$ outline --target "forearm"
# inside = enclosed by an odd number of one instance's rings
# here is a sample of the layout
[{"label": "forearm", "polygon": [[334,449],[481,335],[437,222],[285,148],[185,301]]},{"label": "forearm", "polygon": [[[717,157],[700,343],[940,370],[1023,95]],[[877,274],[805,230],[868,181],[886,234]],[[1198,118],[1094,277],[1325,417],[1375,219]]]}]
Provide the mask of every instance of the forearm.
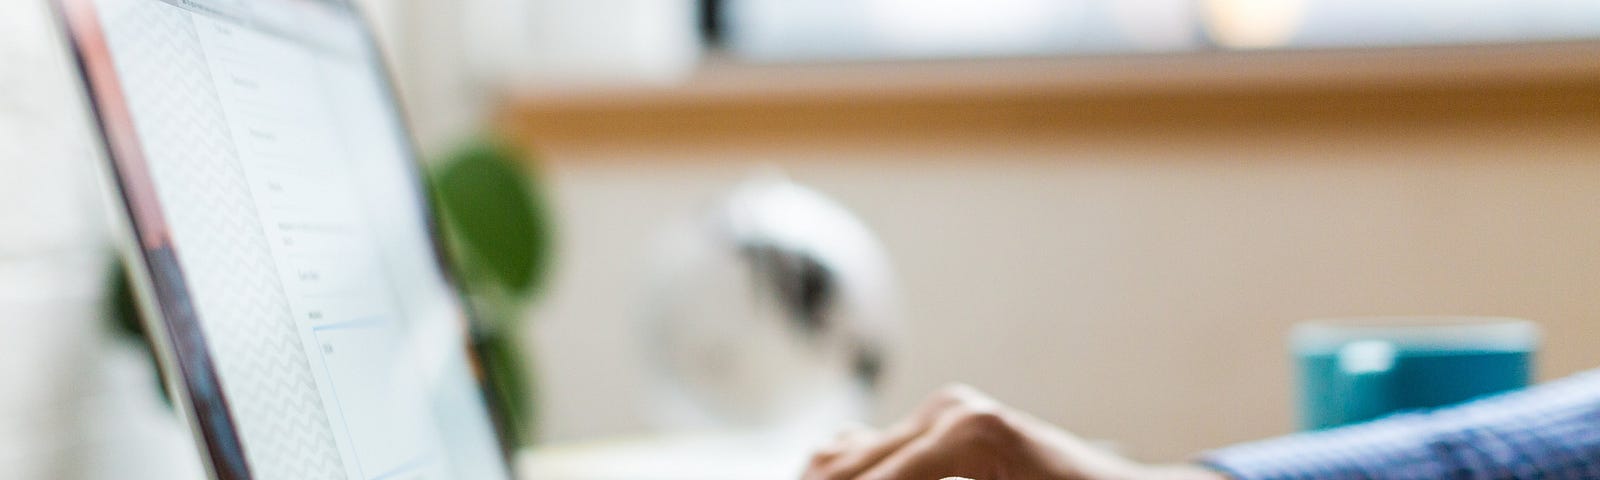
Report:
[{"label": "forearm", "polygon": [[1402,415],[1362,425],[1318,433],[1305,434],[1230,448],[1208,454],[1201,463],[1240,480],[1369,478],[1374,479],[1491,478],[1600,478],[1600,374],[1591,373],[1521,392],[1433,412]]}]

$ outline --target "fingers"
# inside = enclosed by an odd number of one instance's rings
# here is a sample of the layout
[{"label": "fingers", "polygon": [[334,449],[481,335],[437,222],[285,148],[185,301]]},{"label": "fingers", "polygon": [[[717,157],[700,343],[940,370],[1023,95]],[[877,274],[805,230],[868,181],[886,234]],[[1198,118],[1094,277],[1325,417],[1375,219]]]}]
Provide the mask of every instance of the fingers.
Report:
[{"label": "fingers", "polygon": [[998,403],[968,386],[954,385],[943,389],[926,400],[907,418],[869,441],[849,446],[842,446],[837,441],[834,446],[841,446],[840,450],[826,449],[814,456],[805,480],[841,480],[854,479],[892,455],[908,447],[914,441],[928,433],[953,410],[992,410],[998,407]]},{"label": "fingers", "polygon": [[1010,409],[970,388],[957,386],[946,388],[926,401],[908,418],[881,434],[852,431],[841,432],[833,447],[818,453],[806,474],[804,480],[887,480],[949,478],[953,475],[975,478],[1130,478],[1139,471],[1137,464],[1098,449],[1067,432],[1022,412]]},{"label": "fingers", "polygon": [[865,447],[874,443],[880,435],[864,425],[856,423],[850,423],[843,426],[833,439],[813,453],[811,464],[813,468],[817,466],[833,462],[839,455]]},{"label": "fingers", "polygon": [[861,474],[858,480],[882,480],[932,478],[953,474],[968,475],[1001,475],[999,469],[1021,444],[1017,428],[1004,412],[992,406],[963,404],[946,410],[930,430]]},{"label": "fingers", "polygon": [[856,475],[918,436],[925,429],[910,422],[897,426],[884,434],[876,435],[863,441],[860,435],[852,435],[850,441],[840,441],[814,455],[808,472],[803,478],[807,480],[844,480],[853,479]]},{"label": "fingers", "polygon": [[861,473],[850,478],[858,480],[882,480],[920,478],[932,478],[953,473],[948,466],[941,467],[932,464],[944,457],[940,453],[945,435],[942,426],[936,430],[931,430],[907,443]]}]

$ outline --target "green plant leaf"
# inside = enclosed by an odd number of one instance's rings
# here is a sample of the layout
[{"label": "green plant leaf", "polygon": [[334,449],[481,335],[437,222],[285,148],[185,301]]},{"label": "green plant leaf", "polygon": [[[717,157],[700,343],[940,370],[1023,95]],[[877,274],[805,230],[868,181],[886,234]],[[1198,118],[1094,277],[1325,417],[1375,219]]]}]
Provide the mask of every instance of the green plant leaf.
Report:
[{"label": "green plant leaf", "polygon": [[123,262],[119,259],[112,261],[107,270],[107,285],[102,304],[103,314],[107,317],[114,332],[119,335],[143,340],[147,335],[136,300],[129,274]]},{"label": "green plant leaf", "polygon": [[521,167],[527,157],[523,151],[502,140],[484,138],[470,142],[447,158],[432,173],[436,199],[458,250],[455,254],[470,293],[476,297],[498,298],[511,304],[509,308],[528,302],[538,290],[548,262],[551,235],[546,211],[532,187],[532,176]]}]

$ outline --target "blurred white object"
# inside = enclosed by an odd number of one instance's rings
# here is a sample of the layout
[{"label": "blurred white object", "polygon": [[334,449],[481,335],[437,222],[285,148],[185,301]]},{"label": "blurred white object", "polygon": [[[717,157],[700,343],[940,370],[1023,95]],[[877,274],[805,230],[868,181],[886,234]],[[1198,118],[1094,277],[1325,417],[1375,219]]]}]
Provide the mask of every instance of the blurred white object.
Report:
[{"label": "blurred white object", "polygon": [[[204,473],[189,432],[162,398],[153,367],[145,352],[128,340],[108,338],[97,304],[92,298],[69,296],[52,300],[0,300],[0,317],[8,334],[0,337],[0,346],[8,358],[0,367],[0,478],[40,478],[102,480],[199,480]],[[84,268],[66,269],[79,275],[75,282],[97,284],[104,259],[96,257],[92,276],[83,277]],[[61,275],[60,269],[71,265],[58,265],[55,273],[29,272],[26,277],[35,281]],[[0,280],[9,284],[17,279],[0,273]]]},{"label": "blurred white object", "polygon": [[82,378],[86,389],[69,405],[75,422],[70,428],[72,456],[70,470],[84,480],[202,480],[205,475],[196,445],[190,432],[169,404],[164,402],[154,369],[144,348],[125,339],[100,338],[91,343],[95,348],[94,360]]},{"label": "blurred white object", "polygon": [[1600,2],[1591,0],[1203,0],[1211,36],[1221,46],[1244,49],[1267,48],[1331,48],[1516,42],[1566,40],[1600,36]]},{"label": "blurred white object", "polygon": [[155,480],[195,480],[203,475],[188,434],[158,394],[152,365],[132,345],[107,339],[108,327],[101,317],[100,299],[111,261],[91,155],[97,139],[89,134],[87,113],[80,105],[61,39],[42,1],[0,2],[0,111],[0,332],[0,349],[6,361],[0,363],[0,478]]},{"label": "blurred white object", "polygon": [[596,84],[663,83],[679,80],[694,70],[702,50],[698,26],[698,2],[694,0],[470,0],[463,3],[463,31],[470,65],[480,77],[495,83],[523,81],[544,85],[569,83]]},{"label": "blurred white object", "polygon": [[847,210],[816,192],[781,179],[749,181],[704,214],[670,232],[661,254],[662,262],[647,311],[647,351],[658,369],[660,396],[650,403],[661,427],[680,429],[727,429],[789,432],[796,441],[814,441],[848,421],[865,421],[895,337],[898,317],[894,281],[885,252],[870,231]]},{"label": "blurred white object", "polygon": [[1306,4],[1306,21],[1293,41],[1293,47],[1344,47],[1512,42],[1571,39],[1600,36],[1600,2],[1592,0],[1408,0],[1404,1],[1360,0],[1300,0]]},{"label": "blurred white object", "polygon": [[0,74],[0,262],[49,253],[80,252],[104,247],[101,221],[95,214],[98,200],[93,186],[86,121],[75,99],[63,49],[42,2],[29,1],[0,4]]},{"label": "blurred white object", "polygon": [[727,0],[728,48],[742,58],[766,61],[923,58],[1202,51],[1211,44],[1234,49],[1289,48],[1335,48],[1573,40],[1600,37],[1600,2],[1589,0],[809,0]]},{"label": "blurred white object", "polygon": [[93,331],[92,300],[103,265],[95,254],[100,246],[84,207],[85,189],[75,176],[83,150],[68,142],[84,139],[74,135],[65,65],[42,2],[5,2],[0,5],[0,91],[0,331],[0,349],[6,360],[0,363],[0,478],[57,478],[66,475],[72,437],[66,427],[74,412],[63,408],[81,387],[76,375],[89,363],[90,348],[85,338]]},{"label": "blurred white object", "polygon": [[744,58],[764,61],[1042,55],[1051,54],[1194,50],[1202,45],[1193,0],[835,0],[727,0],[728,49]]}]

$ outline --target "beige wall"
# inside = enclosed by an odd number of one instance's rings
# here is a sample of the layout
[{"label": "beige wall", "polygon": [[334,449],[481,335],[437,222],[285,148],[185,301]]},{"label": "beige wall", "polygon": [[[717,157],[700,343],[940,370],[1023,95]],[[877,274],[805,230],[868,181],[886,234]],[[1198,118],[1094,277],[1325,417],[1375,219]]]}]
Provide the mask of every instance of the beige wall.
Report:
[{"label": "beige wall", "polygon": [[831,194],[859,212],[887,243],[901,276],[909,314],[907,348],[896,357],[882,412],[893,417],[940,383],[963,380],[1088,436],[1116,441],[1139,458],[1177,459],[1204,448],[1288,432],[1292,427],[1291,371],[1284,339],[1291,324],[1312,317],[1379,314],[1494,314],[1537,319],[1548,334],[1540,371],[1548,379],[1600,365],[1600,134],[1600,103],[1552,107],[1596,98],[1587,85],[1576,95],[1517,94],[1498,101],[1465,94],[1438,101],[1395,91],[1400,103],[1359,92],[1355,108],[1315,95],[1320,106],[1283,110],[1274,98],[1248,100],[1272,105],[1217,110],[1186,120],[1141,121],[1139,115],[1099,115],[1059,124],[1040,114],[923,131],[830,132],[834,137],[764,134],[714,141],[562,142],[560,137],[543,139],[563,228],[558,281],[531,334],[539,347],[547,435],[558,440],[639,430],[643,371],[634,327],[651,233],[768,163],[782,165],[798,180]]}]

